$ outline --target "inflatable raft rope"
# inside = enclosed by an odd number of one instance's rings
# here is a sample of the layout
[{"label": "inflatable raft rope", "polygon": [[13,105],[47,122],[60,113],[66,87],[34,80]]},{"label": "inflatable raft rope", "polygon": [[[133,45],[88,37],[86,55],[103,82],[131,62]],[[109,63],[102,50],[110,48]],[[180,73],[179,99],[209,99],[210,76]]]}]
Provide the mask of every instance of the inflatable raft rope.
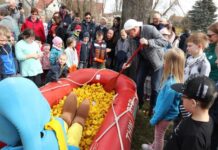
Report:
[{"label": "inflatable raft rope", "polygon": [[[137,108],[138,108],[138,100],[136,92],[136,87],[134,82],[122,74],[117,81],[117,84],[114,90],[118,93],[113,97],[113,101],[112,105],[107,114],[101,126],[94,139],[90,148],[92,150],[103,149],[107,147],[114,150],[127,150],[131,149],[131,144],[132,134],[134,126],[134,122]],[[57,82],[50,83],[40,88],[41,93],[43,94],[45,98],[51,106],[58,103],[60,99],[67,95],[71,92],[73,88],[76,88],[85,84],[89,84],[98,83],[102,84],[103,86],[109,81],[109,77],[115,76],[119,73],[106,69],[99,70],[95,69],[82,69],[76,71],[72,73],[66,78],[62,78]],[[113,145],[109,141],[113,140]],[[117,134],[118,138],[115,138]]]},{"label": "inflatable raft rope", "polygon": [[[124,147],[122,138],[120,128],[119,121],[123,116],[129,112],[130,113],[132,113],[134,105],[134,102],[137,101],[137,95],[135,92],[135,96],[131,99],[129,99],[129,101],[127,109],[125,111],[118,115],[117,114],[115,111],[113,102],[111,105],[111,107],[113,112],[114,118],[114,122],[111,123],[98,137],[94,140],[92,145],[90,149],[91,150],[96,150],[95,146],[96,147],[98,147],[98,143],[103,137],[112,127],[116,126],[119,139],[120,147],[121,145],[121,150],[124,150]],[[80,83],[69,78],[62,78],[62,80],[65,80],[70,82],[79,86],[82,86],[89,83],[95,78],[99,80],[100,80],[100,76],[99,73],[108,69],[99,69],[101,70],[97,70],[92,77],[85,82],[84,83]],[[69,84],[62,84],[64,85],[57,86],[43,90],[41,90],[42,93],[52,91],[52,90],[68,86],[72,86]],[[119,95],[118,93],[114,96],[113,100],[114,102],[115,98]],[[133,126],[129,126],[130,130],[133,130]]]}]

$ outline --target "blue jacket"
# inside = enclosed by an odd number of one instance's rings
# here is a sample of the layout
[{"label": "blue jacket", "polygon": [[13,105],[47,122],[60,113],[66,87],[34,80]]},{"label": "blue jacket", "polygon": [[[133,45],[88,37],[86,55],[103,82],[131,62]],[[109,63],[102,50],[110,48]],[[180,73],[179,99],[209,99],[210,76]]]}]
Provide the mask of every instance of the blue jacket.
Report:
[{"label": "blue jacket", "polygon": [[178,116],[179,112],[179,105],[181,98],[180,94],[175,91],[172,88],[171,90],[171,85],[175,83],[177,83],[176,82],[173,76],[169,76],[167,80],[164,83],[158,95],[156,105],[154,109],[154,114],[150,121],[151,126],[152,125],[156,125],[159,121],[163,120],[167,120],[169,121],[174,119]]},{"label": "blue jacket", "polygon": [[50,64],[52,65],[56,65],[56,63],[59,57],[63,52],[63,50],[59,49],[53,45],[51,49],[50,56],[49,61],[50,59]]},{"label": "blue jacket", "polygon": [[7,44],[3,46],[0,46],[0,74],[9,75],[11,75],[16,74],[16,70],[15,65],[14,58],[13,56],[11,47]]}]

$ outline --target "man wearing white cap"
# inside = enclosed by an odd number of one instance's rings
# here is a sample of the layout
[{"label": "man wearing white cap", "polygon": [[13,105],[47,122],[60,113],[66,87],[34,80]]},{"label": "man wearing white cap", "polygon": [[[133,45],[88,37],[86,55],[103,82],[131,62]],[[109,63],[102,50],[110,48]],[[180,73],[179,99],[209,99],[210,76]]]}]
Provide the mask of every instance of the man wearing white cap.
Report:
[{"label": "man wearing white cap", "polygon": [[133,19],[130,19],[125,22],[124,27],[130,38],[130,49],[132,53],[139,45],[143,46],[141,50],[138,55],[137,59],[134,60],[129,69],[133,72],[135,71],[136,75],[137,90],[139,99],[139,108],[142,108],[144,102],[143,98],[144,94],[144,84],[146,76],[150,75],[151,73],[151,88],[150,109],[149,113],[151,116],[153,108],[155,105],[156,99],[160,85],[162,73],[163,61],[163,56],[164,54],[163,49],[168,43],[164,38],[160,32],[153,26],[149,25],[143,25],[142,22],[139,22]]}]

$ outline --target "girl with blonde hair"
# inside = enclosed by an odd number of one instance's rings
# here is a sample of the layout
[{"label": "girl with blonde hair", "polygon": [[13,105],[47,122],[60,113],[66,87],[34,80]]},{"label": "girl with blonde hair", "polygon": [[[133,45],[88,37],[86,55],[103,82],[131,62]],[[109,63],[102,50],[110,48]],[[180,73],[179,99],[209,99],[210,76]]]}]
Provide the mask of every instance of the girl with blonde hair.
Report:
[{"label": "girl with blonde hair", "polygon": [[178,116],[179,112],[180,95],[175,91],[171,89],[171,85],[177,83],[182,83],[183,81],[184,72],[185,58],[183,51],[177,48],[173,48],[166,52],[165,56],[164,57],[164,66],[163,75],[162,86],[158,95],[156,105],[154,109],[154,114],[151,119],[150,122],[151,125],[155,126],[154,140],[152,144],[142,144],[142,149],[145,150],[162,150],[164,145],[164,138],[165,132],[170,123]]}]

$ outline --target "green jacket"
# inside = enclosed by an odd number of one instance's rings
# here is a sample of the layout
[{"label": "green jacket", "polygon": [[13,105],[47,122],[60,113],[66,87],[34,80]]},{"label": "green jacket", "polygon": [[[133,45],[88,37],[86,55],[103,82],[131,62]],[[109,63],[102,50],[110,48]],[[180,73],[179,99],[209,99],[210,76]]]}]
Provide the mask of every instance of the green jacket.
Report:
[{"label": "green jacket", "polygon": [[216,44],[210,44],[208,48],[205,50],[206,56],[208,60],[210,63],[211,67],[211,71],[209,77],[215,81],[216,82],[218,82],[218,65],[214,62],[217,60],[216,51],[215,53],[215,48]]}]

